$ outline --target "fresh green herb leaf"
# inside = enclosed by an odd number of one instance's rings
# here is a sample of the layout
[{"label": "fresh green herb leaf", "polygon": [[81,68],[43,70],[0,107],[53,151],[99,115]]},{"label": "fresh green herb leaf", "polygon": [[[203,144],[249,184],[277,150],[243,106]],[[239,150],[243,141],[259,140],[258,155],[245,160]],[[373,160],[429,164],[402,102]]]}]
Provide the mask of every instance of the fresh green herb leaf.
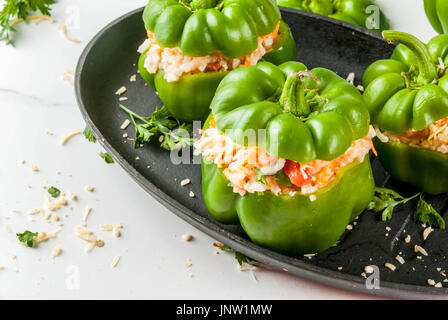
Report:
[{"label": "fresh green herb leaf", "polygon": [[48,193],[54,198],[57,198],[60,194],[60,190],[57,188],[52,186],[48,189]]},{"label": "fresh green herb leaf", "polygon": [[[139,147],[143,144],[150,142],[153,136],[157,134],[161,135],[160,142],[160,146],[168,150],[173,150],[188,146],[193,144],[194,139],[190,137],[190,132],[193,130],[191,124],[179,124],[173,117],[167,108],[164,105],[161,109],[157,108],[150,116],[146,117],[141,116],[121,105],[120,106],[121,109],[128,113],[135,128],[134,146],[135,148]],[[140,120],[143,123],[137,123],[136,119]]]},{"label": "fresh green herb leaf", "polygon": [[85,130],[84,128],[83,134],[88,141],[91,142],[95,143],[96,141],[96,139],[88,125],[86,123]]},{"label": "fresh green herb leaf", "polygon": [[256,179],[257,181],[261,182],[266,185],[268,185],[268,183],[265,176],[261,171],[260,169],[256,168],[255,167]]},{"label": "fresh green herb leaf", "polygon": [[235,254],[235,258],[238,262],[241,267],[244,264],[248,264],[254,266],[259,266],[260,264],[260,262],[253,260],[249,258],[243,254],[239,252],[238,252],[231,248],[225,245],[218,242],[215,242],[213,245],[221,250],[226,252],[230,252]]},{"label": "fresh green herb leaf", "polygon": [[104,159],[105,162],[109,164],[113,164],[114,162],[113,158],[106,152],[105,153],[101,152],[100,153],[100,157]]},{"label": "fresh green herb leaf", "polygon": [[385,221],[390,220],[392,217],[393,211],[396,206],[403,204],[415,198],[421,194],[419,193],[409,198],[405,198],[393,190],[385,188],[380,188],[376,187],[375,190],[375,195],[366,209],[371,210],[376,213],[382,212],[382,220]]},{"label": "fresh green herb leaf", "polygon": [[422,195],[420,195],[420,200],[416,209],[414,213],[414,220],[419,221],[423,224],[425,224],[439,228],[445,229],[445,221],[435,209],[428,203],[423,199]]},{"label": "fresh green herb leaf", "polygon": [[38,233],[33,233],[27,230],[22,233],[18,233],[16,234],[18,238],[19,241],[26,244],[29,247],[33,247],[35,243],[35,239],[34,238],[38,236]]},{"label": "fresh green herb leaf", "polygon": [[282,170],[278,172],[273,176],[276,178],[276,183],[282,185],[286,186],[287,187],[291,187],[292,185],[290,178],[285,174],[283,170]]},{"label": "fresh green herb leaf", "polygon": [[2,9],[0,12],[0,41],[6,41],[7,44],[12,44],[12,34],[16,31],[13,25],[13,19],[19,19],[16,21],[21,21],[26,19],[30,14],[38,10],[44,15],[50,16],[50,6],[56,2],[53,0],[6,0]]}]

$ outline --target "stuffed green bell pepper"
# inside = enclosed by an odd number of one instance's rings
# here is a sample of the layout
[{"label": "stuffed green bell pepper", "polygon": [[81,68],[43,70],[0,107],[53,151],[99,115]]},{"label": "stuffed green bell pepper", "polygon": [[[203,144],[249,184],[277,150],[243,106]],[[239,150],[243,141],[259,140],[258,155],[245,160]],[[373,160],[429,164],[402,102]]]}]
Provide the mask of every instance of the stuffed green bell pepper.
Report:
[{"label": "stuffed green bell pepper", "polygon": [[365,90],[364,97],[377,133],[374,143],[383,167],[395,178],[416,186],[426,193],[437,194],[448,192],[448,75],[447,71],[448,55],[448,35],[441,35],[434,38],[426,45],[412,35],[395,31],[384,31],[383,36],[386,41],[400,43],[393,52],[391,59],[376,61],[366,69],[363,79]]},{"label": "stuffed green bell pepper", "polygon": [[297,54],[295,42],[289,28],[281,19],[281,14],[274,0],[149,0],[143,14],[143,18],[148,37],[138,50],[141,55],[138,66],[141,75],[150,86],[157,91],[160,98],[176,119],[185,121],[205,120],[210,111],[209,106],[218,85],[227,72],[241,66],[252,66],[262,59],[278,64],[295,59]]},{"label": "stuffed green bell pepper", "polygon": [[309,71],[300,62],[288,62],[277,67],[267,62],[260,62],[257,66],[240,68],[229,73],[220,84],[211,105],[212,112],[202,132],[202,136],[195,144],[195,153],[202,155],[202,187],[205,203],[211,215],[219,222],[229,224],[240,223],[253,242],[279,252],[295,255],[320,252],[335,244],[350,222],[363,211],[373,197],[374,185],[368,153],[373,146],[370,138],[369,115],[360,94],[356,88],[330,70],[319,68]]},{"label": "stuffed green bell pepper", "polygon": [[428,19],[435,31],[439,33],[439,34],[443,34],[448,33],[448,1],[444,0],[424,0],[424,8]]},{"label": "stuffed green bell pepper", "polygon": [[315,13],[327,16],[369,29],[376,32],[381,32],[381,31],[389,28],[389,23],[383,12],[371,0],[277,0],[277,5]]}]

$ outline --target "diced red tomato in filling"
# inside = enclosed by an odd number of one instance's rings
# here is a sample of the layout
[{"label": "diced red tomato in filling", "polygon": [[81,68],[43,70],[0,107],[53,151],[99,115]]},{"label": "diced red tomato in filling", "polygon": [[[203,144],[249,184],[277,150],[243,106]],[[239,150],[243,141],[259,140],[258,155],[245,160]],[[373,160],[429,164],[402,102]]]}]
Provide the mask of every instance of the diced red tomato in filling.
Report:
[{"label": "diced red tomato in filling", "polygon": [[312,179],[311,175],[307,169],[301,169],[301,167],[299,163],[290,160],[286,160],[285,164],[283,168],[284,173],[288,176],[291,181],[292,184],[298,187],[302,187],[304,185],[308,184],[311,180]]}]

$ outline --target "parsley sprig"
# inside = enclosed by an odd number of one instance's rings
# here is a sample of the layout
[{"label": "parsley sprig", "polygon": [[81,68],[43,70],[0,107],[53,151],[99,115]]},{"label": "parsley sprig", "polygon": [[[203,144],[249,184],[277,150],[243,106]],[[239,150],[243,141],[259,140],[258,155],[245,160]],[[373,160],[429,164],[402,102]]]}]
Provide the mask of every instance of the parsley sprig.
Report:
[{"label": "parsley sprig", "polygon": [[375,190],[375,196],[368,205],[367,209],[377,213],[382,211],[382,221],[391,220],[394,209],[399,205],[404,204],[413,199],[420,197],[417,207],[414,213],[414,220],[432,226],[444,229],[445,227],[445,221],[433,207],[423,199],[423,193],[418,193],[408,198],[403,197],[395,191],[387,188],[381,188],[377,187]]},{"label": "parsley sprig", "polygon": [[83,132],[84,137],[90,142],[95,143],[96,141],[96,139],[91,130],[89,126],[86,124],[85,128]]},{"label": "parsley sprig", "polygon": [[53,186],[48,189],[48,193],[54,198],[56,198],[60,195],[61,191],[57,188]]},{"label": "parsley sprig", "polygon": [[221,243],[217,242],[216,241],[213,245],[221,250],[226,252],[230,252],[235,254],[235,258],[238,262],[241,267],[244,264],[248,264],[254,266],[259,266],[260,264],[260,262],[253,260],[249,258],[243,254],[239,252],[238,252],[231,248]]},{"label": "parsley sprig", "polygon": [[34,247],[35,243],[35,237],[39,236],[38,235],[38,233],[34,233],[30,231],[27,230],[22,233],[16,233],[17,236],[19,241],[25,244],[29,247]]},{"label": "parsley sprig", "polygon": [[[156,109],[150,116],[146,117],[139,115],[120,104],[121,109],[128,113],[135,128],[134,147],[138,147],[145,143],[149,143],[152,137],[157,134],[161,134],[160,142],[160,146],[168,150],[173,150],[188,146],[193,144],[194,140],[189,134],[192,130],[192,125],[184,123],[181,124],[173,118],[171,114],[165,106]],[[136,119],[140,120],[143,123],[137,123]]]},{"label": "parsley sprig", "polygon": [[6,0],[4,5],[0,13],[0,41],[6,41],[7,44],[12,44],[12,35],[16,30],[11,23],[14,19],[21,19],[25,20],[32,12],[40,11],[44,15],[50,16],[50,12],[51,10],[50,6],[56,2],[53,0]]},{"label": "parsley sprig", "polygon": [[113,158],[112,157],[109,153],[105,152],[100,152],[99,154],[101,158],[103,158],[104,161],[108,164],[113,164],[114,162]]}]

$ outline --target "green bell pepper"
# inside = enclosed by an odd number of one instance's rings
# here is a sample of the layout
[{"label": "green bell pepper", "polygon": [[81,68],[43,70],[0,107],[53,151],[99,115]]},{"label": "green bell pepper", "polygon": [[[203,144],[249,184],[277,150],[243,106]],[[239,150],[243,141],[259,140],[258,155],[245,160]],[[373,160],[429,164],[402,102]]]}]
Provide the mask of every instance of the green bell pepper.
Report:
[{"label": "green bell pepper", "polygon": [[[280,6],[288,7],[300,10],[312,12],[318,14],[327,16],[369,29],[376,32],[381,32],[381,31],[389,28],[389,23],[383,12],[370,0],[277,0],[277,4]],[[375,10],[378,10],[378,16],[374,17]]]},{"label": "green bell pepper", "polygon": [[[448,76],[445,69],[445,64],[448,60],[448,35],[441,35],[434,38],[426,45],[414,37],[405,33],[393,31],[384,31],[383,36],[387,41],[400,43],[393,52],[391,59],[376,61],[366,69],[363,79],[365,90],[364,97],[371,116],[372,122],[381,129],[389,131],[395,134],[401,134],[410,129],[417,130],[423,130],[435,122],[448,116]],[[440,153],[391,142],[384,143],[375,138],[375,145],[381,162],[391,175],[398,179],[417,186],[426,193],[436,194],[448,191],[448,183],[437,177],[447,170],[448,165],[447,156]]]},{"label": "green bell pepper", "polygon": [[[237,143],[243,145],[257,145],[273,155],[298,162],[305,163],[316,159],[331,160],[344,153],[354,140],[367,136],[369,124],[369,115],[360,94],[357,89],[331,71],[321,68],[307,72],[305,66],[298,62],[288,62],[277,67],[267,62],[261,62],[257,66],[237,69],[229,73],[219,85],[211,106],[217,128]],[[314,193],[315,199],[300,193],[293,195],[275,195],[270,192],[241,195],[234,193],[222,171],[213,163],[202,159],[202,186],[205,203],[211,215],[221,223],[240,223],[248,235],[255,243],[279,252],[295,255],[322,251],[335,244],[349,223],[362,212],[373,197],[374,183],[369,160],[367,156],[363,163],[355,162],[337,171],[336,176],[330,184]],[[247,130],[266,130],[266,135],[251,142],[243,136]]]},{"label": "green bell pepper", "polygon": [[[280,21],[278,40],[273,49],[264,56],[264,60],[277,64],[296,59],[297,51],[295,42],[288,25],[281,20],[280,12],[274,0],[226,0],[220,1],[208,0],[150,0],[144,11],[143,18],[146,29],[154,33],[157,40],[162,47],[179,47],[184,55],[196,57],[206,56],[214,52],[221,51],[227,58],[240,58],[251,54],[258,46],[258,37],[272,33]],[[156,74],[149,74],[144,65],[147,53],[143,53],[139,60],[139,71],[144,80],[154,89],[158,92],[160,98],[176,119],[186,121],[205,120],[209,112],[209,106],[218,84],[227,73],[226,71],[198,73],[183,75],[178,82],[167,82],[163,77],[163,70],[159,70]]]},{"label": "green bell pepper", "polygon": [[435,31],[439,33],[439,34],[443,34],[448,33],[448,1],[444,0],[424,0],[424,8],[428,19]]}]

